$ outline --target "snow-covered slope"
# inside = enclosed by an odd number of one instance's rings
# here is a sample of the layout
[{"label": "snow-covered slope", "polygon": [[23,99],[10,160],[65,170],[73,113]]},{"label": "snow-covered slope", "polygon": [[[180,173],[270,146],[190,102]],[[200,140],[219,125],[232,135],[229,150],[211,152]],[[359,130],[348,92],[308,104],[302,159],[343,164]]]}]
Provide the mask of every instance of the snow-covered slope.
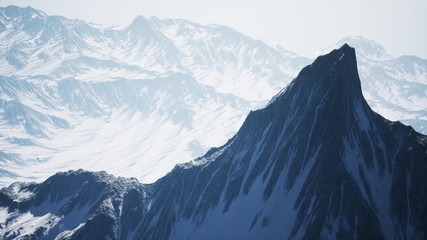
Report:
[{"label": "snow-covered slope", "polygon": [[243,98],[255,101],[266,101],[286,84],[285,79],[291,79],[309,60],[281,49],[273,49],[261,41],[254,40],[227,27],[215,25],[203,26],[183,20],[160,19],[154,18],[149,19],[139,16],[128,26],[123,28],[99,28],[78,20],[72,20],[57,16],[48,16],[32,8],[20,8],[12,6],[0,9],[1,21],[5,28],[0,35],[2,47],[0,67],[3,75],[14,75],[25,76],[46,75],[56,79],[63,79],[69,77],[87,81],[105,81],[120,77],[135,79],[168,75],[173,71],[191,75],[201,83],[213,87],[223,93],[231,93]]},{"label": "snow-covered slope", "polygon": [[[24,8],[9,6],[0,10],[0,186],[16,181],[41,181],[56,172],[82,168],[93,171],[106,170],[115,175],[138,178],[141,182],[153,182],[173,168],[174,165],[204,154],[210,147],[223,145],[238,129],[249,111],[265,106],[268,100],[286,86],[310,60],[296,55],[279,47],[273,48],[258,40],[252,39],[227,27],[215,25],[201,25],[180,19],[163,19],[138,17],[128,26],[107,28],[58,16],[49,16],[30,7]],[[382,47],[367,39],[348,39],[362,55],[359,61],[364,94],[373,108],[393,120],[401,120],[420,131],[426,131],[426,81],[427,65],[425,60],[414,57],[391,58]]]},{"label": "snow-covered slope", "polygon": [[296,79],[263,109],[251,112],[236,135],[220,148],[212,149],[204,156],[188,163],[178,165],[169,174],[150,185],[139,184],[135,179],[116,178],[105,173],[91,173],[83,171],[73,171],[56,174],[40,184],[15,184],[0,191],[1,235],[6,239],[21,237],[44,239],[146,239],[424,239],[427,235],[426,229],[427,209],[427,183],[424,178],[427,167],[427,137],[400,123],[388,121],[370,109],[362,94],[360,81],[358,76],[354,49],[345,44],[339,49],[319,58],[301,71]]},{"label": "snow-covered slope", "polygon": [[234,134],[249,111],[262,105],[291,79],[292,75],[308,61],[291,53],[271,48],[262,42],[251,39],[226,27],[214,25],[204,26],[181,20],[162,20],[155,18],[147,19],[142,16],[137,17],[129,26],[121,28],[100,28],[78,20],[72,20],[57,16],[50,16],[31,8],[10,7],[0,8],[0,21],[3,27],[0,33],[0,79],[0,123],[1,184],[10,183],[19,179],[42,180],[59,170],[65,171],[71,169],[106,170],[119,176],[136,177],[145,182],[152,182],[172,169],[174,165],[205,153],[212,146],[219,146]]},{"label": "snow-covered slope", "polygon": [[[209,87],[201,85],[187,75],[174,74],[168,77],[146,80],[135,80],[119,79],[109,82],[83,82],[73,79],[67,79],[53,82],[48,80],[2,78],[2,91],[11,100],[2,100],[1,105],[4,110],[0,115],[2,119],[1,130],[1,145],[3,176],[2,181],[11,181],[16,174],[29,179],[42,179],[58,170],[63,170],[84,168],[90,170],[107,170],[121,176],[136,177],[153,181],[172,169],[176,163],[202,155],[209,145],[221,145],[241,123],[240,119],[248,105],[246,101],[229,95],[218,93]],[[224,132],[214,132],[221,128]]]}]

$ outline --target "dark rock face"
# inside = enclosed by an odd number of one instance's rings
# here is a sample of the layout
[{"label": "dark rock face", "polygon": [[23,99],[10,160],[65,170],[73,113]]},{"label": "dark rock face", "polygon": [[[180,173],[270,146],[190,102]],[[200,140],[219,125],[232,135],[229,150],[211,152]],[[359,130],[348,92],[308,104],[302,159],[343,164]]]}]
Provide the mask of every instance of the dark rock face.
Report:
[{"label": "dark rock face", "polygon": [[[177,166],[170,174],[150,185],[143,185],[128,179],[117,179],[104,173],[91,173],[80,171],[57,174],[40,184],[22,186],[16,195],[6,188],[0,192],[0,206],[7,208],[7,212],[31,213],[35,216],[44,216],[49,213],[59,217],[48,227],[40,228],[32,233],[35,238],[88,239],[242,239],[254,238],[275,239],[316,239],[320,238],[357,239],[423,239],[427,237],[427,183],[425,179],[427,172],[427,137],[398,122],[390,122],[371,110],[363,97],[357,67],[354,49],[345,44],[339,49],[318,58],[310,65],[304,68],[293,82],[270,102],[266,108],[250,113],[238,133],[223,146],[209,151],[205,156],[191,162]],[[14,238],[18,232],[10,232],[5,222],[3,238]],[[31,196],[23,201],[16,200],[20,192],[32,192]],[[46,208],[44,204],[55,207]]]},{"label": "dark rock face", "polygon": [[[31,234],[37,239],[52,239],[59,235],[59,239],[116,239],[120,236],[123,240],[128,238],[127,233],[134,228],[142,216],[134,217],[137,208],[141,209],[145,201],[147,187],[139,183],[134,179],[115,178],[103,172],[94,173],[78,170],[54,175],[41,184],[33,184],[21,187],[16,195],[9,189],[2,189],[0,196],[0,207],[7,207],[9,212],[14,212],[20,214],[30,213],[36,218],[52,214],[60,218],[50,218],[43,224],[46,228],[38,228],[37,233]],[[8,232],[7,227],[2,237],[6,239],[13,239],[17,237],[13,231]],[[18,201],[17,196],[23,192],[32,192],[31,197]],[[126,230],[119,235],[119,225]],[[73,230],[69,234],[65,230]]]}]

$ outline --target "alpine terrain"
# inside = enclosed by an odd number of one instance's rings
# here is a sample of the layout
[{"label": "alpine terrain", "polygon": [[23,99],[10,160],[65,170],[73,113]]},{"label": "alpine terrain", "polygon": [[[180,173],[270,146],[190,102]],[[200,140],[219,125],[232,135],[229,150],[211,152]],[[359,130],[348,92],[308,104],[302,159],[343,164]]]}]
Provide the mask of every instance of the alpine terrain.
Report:
[{"label": "alpine terrain", "polygon": [[175,165],[204,154],[212,146],[220,146],[233,136],[250,110],[265,105],[269,99],[288,83],[309,60],[281,49],[273,49],[261,41],[252,39],[227,27],[215,25],[204,26],[184,20],[163,19],[138,17],[127,27],[104,27],[58,16],[50,16],[30,7],[24,8],[9,6],[0,10],[0,185],[7,185],[15,181],[41,181],[60,170],[65,171],[71,169],[105,170],[119,176],[136,177],[143,182],[153,182],[171,170]]},{"label": "alpine terrain", "polygon": [[[179,19],[165,19],[138,17],[127,27],[105,27],[59,16],[50,16],[30,7],[24,8],[9,6],[0,9],[0,185],[5,186],[16,181],[42,181],[56,172],[82,168],[93,171],[104,170],[118,176],[135,177],[144,183],[153,182],[168,172],[177,164],[202,155],[212,146],[220,146],[235,134],[249,111],[263,107],[267,101],[285,87],[300,70],[312,61],[278,47],[271,47],[261,41],[252,39],[230,28],[217,25],[202,25]],[[364,95],[372,108],[391,120],[399,120],[423,133],[427,133],[427,61],[414,56],[390,57],[381,45],[361,37],[342,39],[334,49],[347,42],[356,47]]]},{"label": "alpine terrain", "polygon": [[2,189],[0,195],[1,236],[5,239],[183,239],[320,239],[425,239],[427,235],[427,183],[425,179],[427,171],[427,137],[400,123],[387,120],[372,110],[363,98],[354,49],[345,44],[340,48],[318,58],[299,73],[297,77],[264,108],[250,113],[237,134],[221,147],[211,149],[204,156],[187,163],[178,165],[169,173],[152,184],[141,184],[135,179],[117,178],[104,172],[91,173],[81,170],[58,173],[39,184],[16,183]]},{"label": "alpine terrain", "polygon": [[[210,147],[222,145],[235,134],[250,111],[262,107],[295,77],[300,70],[313,60],[299,56],[280,47],[273,47],[244,35],[228,27],[216,25],[202,25],[181,19],[167,19],[136,17],[129,26],[108,27],[46,14],[30,7],[24,8],[9,6],[0,9],[0,186],[6,186],[16,181],[42,181],[58,171],[76,170],[81,168],[92,171],[106,171],[117,176],[134,177],[145,183],[152,183],[171,170],[175,165],[203,155]],[[378,43],[359,37],[352,37],[339,42],[339,46],[345,41],[356,47],[364,94],[372,108],[391,120],[399,120],[427,134],[427,60],[413,56],[391,57]]]}]

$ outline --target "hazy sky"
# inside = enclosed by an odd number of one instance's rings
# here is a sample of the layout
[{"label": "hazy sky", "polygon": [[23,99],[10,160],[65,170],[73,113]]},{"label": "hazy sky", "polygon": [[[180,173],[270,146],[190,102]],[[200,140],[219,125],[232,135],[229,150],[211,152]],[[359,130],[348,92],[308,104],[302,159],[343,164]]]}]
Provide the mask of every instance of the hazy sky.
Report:
[{"label": "hazy sky", "polygon": [[360,35],[378,42],[383,45],[388,52],[394,56],[407,55],[416,55],[427,59],[427,0],[258,0],[219,0],[213,1],[197,0],[74,0],[0,0],[0,6],[14,5],[23,6],[31,6],[41,10],[50,15],[61,15],[73,19],[78,18],[89,22],[110,25],[128,25],[138,14],[146,17],[155,16],[162,18],[182,18],[204,24],[216,23],[229,26],[251,37],[262,40],[271,45],[279,44],[287,49],[303,55],[307,55],[332,45],[343,37]]}]

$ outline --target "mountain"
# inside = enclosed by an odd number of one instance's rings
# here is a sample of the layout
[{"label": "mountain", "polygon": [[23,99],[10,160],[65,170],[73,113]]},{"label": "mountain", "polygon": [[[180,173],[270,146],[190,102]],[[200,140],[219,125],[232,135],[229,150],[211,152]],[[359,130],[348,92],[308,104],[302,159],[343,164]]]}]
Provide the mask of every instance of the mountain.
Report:
[{"label": "mountain", "polygon": [[128,26],[121,28],[103,28],[80,21],[47,15],[30,7],[24,8],[11,6],[0,9],[0,21],[3,27],[0,36],[0,128],[1,184],[5,185],[18,180],[32,181],[45,179],[56,171],[83,168],[94,171],[105,170],[121,176],[136,177],[143,182],[153,182],[171,170],[175,165],[204,154],[212,146],[220,146],[237,131],[245,116],[250,110],[261,106],[287,83],[283,79],[289,79],[309,60],[283,50],[276,50],[259,41],[251,39],[229,28],[215,25],[203,26],[183,20],[179,20],[138,17]]},{"label": "mountain", "polygon": [[[102,81],[113,80],[118,77],[125,77],[131,79],[152,78],[178,72],[191,75],[203,84],[211,86],[223,93],[231,93],[243,98],[254,101],[266,101],[276,92],[286,85],[279,80],[291,78],[310,61],[287,51],[273,49],[261,41],[254,40],[225,26],[211,25],[205,26],[179,19],[159,19],[154,17],[149,19],[139,15],[129,26],[121,28],[100,28],[78,20],[72,20],[57,16],[49,16],[30,7],[24,8],[10,6],[0,9],[0,20],[5,27],[1,34],[2,44],[1,57],[6,60],[0,62],[3,75],[33,76],[44,75],[57,79],[70,77],[86,81]],[[243,84],[235,79],[245,78],[246,88],[242,89]]]},{"label": "mountain", "polygon": [[415,56],[402,56],[395,58],[389,55],[381,45],[376,42],[360,37],[349,37],[341,40],[329,49],[335,49],[345,43],[348,43],[355,48],[358,55],[358,63],[360,71],[363,93],[369,104],[373,109],[389,119],[397,121],[398,120],[410,125],[420,132],[427,134],[427,109],[424,107],[427,106],[427,60],[419,58]]},{"label": "mountain", "polygon": [[316,239],[320,238],[369,239],[422,239],[426,237],[427,209],[427,184],[424,178],[427,167],[427,137],[398,122],[392,122],[372,111],[362,94],[354,49],[345,44],[340,48],[316,59],[313,63],[302,70],[291,84],[273,98],[265,108],[250,113],[237,134],[221,147],[212,149],[202,157],[187,163],[176,166],[169,174],[152,184],[141,184],[134,179],[116,178],[103,172],[93,173],[80,170],[59,173],[39,184],[14,184],[0,191],[2,238],[71,239],[265,239]]},{"label": "mountain", "polygon": [[[166,19],[137,17],[126,27],[104,27],[58,16],[51,16],[30,7],[24,8],[9,6],[0,9],[0,185],[6,186],[16,181],[42,181],[56,172],[82,168],[92,171],[104,171],[124,177],[135,177],[141,182],[150,183],[165,175],[177,164],[202,155],[212,146],[221,146],[235,134],[250,111],[264,107],[268,100],[285,87],[310,60],[278,47],[271,47],[261,41],[252,39],[228,27],[216,25],[202,25],[181,19]],[[363,93],[374,110],[393,120],[399,120],[414,127],[418,131],[426,133],[426,81],[427,65],[425,60],[407,56],[391,58],[380,45],[363,38],[348,38],[348,42],[357,46]]]}]

